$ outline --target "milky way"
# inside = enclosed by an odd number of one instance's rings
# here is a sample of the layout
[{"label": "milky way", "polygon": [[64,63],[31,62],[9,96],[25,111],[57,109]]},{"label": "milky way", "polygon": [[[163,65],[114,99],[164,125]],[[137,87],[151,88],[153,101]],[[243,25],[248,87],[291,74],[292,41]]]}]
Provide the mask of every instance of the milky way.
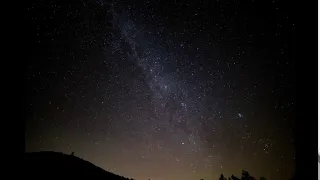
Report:
[{"label": "milky way", "polygon": [[[26,151],[36,151],[47,150],[68,153],[75,152],[75,155],[87,160],[104,169],[124,176],[140,180],[217,179],[221,173],[231,176],[231,174],[240,175],[242,169],[248,170],[254,177],[264,176],[268,179],[284,179],[292,176],[294,156],[292,132],[293,113],[295,99],[292,94],[294,86],[292,76],[294,64],[290,61],[291,45],[290,36],[284,33],[295,27],[285,12],[278,16],[273,6],[283,7],[277,4],[260,5],[253,1],[247,5],[240,2],[197,2],[191,3],[175,1],[167,4],[156,1],[116,1],[112,2],[84,0],[77,3],[39,2],[28,6],[27,20],[30,25],[30,33],[32,48],[27,77],[29,98],[29,115],[26,125]],[[269,7],[268,11],[253,11],[254,8]],[[272,15],[272,21],[267,18]]]},{"label": "milky way", "polygon": [[[177,127],[181,127],[184,133],[191,137],[196,136],[196,130],[190,129],[196,125],[192,123],[192,119],[196,122],[198,121],[194,116],[199,113],[195,107],[199,104],[199,98],[189,95],[190,84],[188,85],[186,81],[182,79],[181,74],[184,73],[178,70],[180,69],[171,68],[177,66],[174,57],[170,57],[170,53],[166,54],[152,42],[147,42],[144,37],[143,32],[137,31],[140,27],[133,22],[130,23],[130,19],[125,17],[125,20],[121,20],[123,24],[119,25],[120,31],[124,42],[129,44],[129,49],[127,53],[127,58],[135,62],[136,66],[142,69],[144,80],[152,93],[151,105],[153,105],[154,109],[150,115],[153,118],[157,121],[163,121],[170,126],[161,128],[173,129],[170,131],[174,134]],[[160,123],[155,125],[157,126],[162,124]],[[113,15],[117,18],[117,14]]]}]

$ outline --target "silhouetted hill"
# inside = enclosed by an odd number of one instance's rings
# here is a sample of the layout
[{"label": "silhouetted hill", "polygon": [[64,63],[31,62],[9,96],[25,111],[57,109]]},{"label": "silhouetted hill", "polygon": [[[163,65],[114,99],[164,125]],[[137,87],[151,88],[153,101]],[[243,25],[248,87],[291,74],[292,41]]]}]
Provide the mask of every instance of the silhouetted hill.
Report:
[{"label": "silhouetted hill", "polygon": [[24,161],[25,175],[27,175],[23,177],[37,178],[36,177],[46,178],[55,177],[98,177],[110,180],[128,180],[128,178],[123,177],[106,171],[96,166],[89,162],[75,156],[56,152],[50,152],[46,151],[48,152],[43,152],[25,153]]}]

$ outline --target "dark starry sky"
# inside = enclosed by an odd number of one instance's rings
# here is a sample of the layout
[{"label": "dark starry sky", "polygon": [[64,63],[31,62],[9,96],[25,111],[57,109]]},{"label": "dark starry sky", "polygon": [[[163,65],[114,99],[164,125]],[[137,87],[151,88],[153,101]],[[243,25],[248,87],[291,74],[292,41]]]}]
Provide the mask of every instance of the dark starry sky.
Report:
[{"label": "dark starry sky", "polygon": [[28,86],[28,116],[26,122],[25,148],[27,152],[48,150],[63,152],[69,154],[74,151],[75,155],[89,161],[102,168],[120,175],[141,180],[179,180],[218,179],[220,174],[240,176],[242,168],[257,178],[263,176],[269,179],[288,179],[293,176],[295,156],[293,130],[295,99],[295,66],[293,60],[294,51],[295,24],[288,11],[289,6],[280,1],[259,2],[255,1],[161,1],[157,0],[143,1],[124,1],[82,0],[80,1],[40,1],[28,4],[24,18],[27,23],[26,31],[30,41],[30,51],[27,55],[28,65],[25,78]]}]

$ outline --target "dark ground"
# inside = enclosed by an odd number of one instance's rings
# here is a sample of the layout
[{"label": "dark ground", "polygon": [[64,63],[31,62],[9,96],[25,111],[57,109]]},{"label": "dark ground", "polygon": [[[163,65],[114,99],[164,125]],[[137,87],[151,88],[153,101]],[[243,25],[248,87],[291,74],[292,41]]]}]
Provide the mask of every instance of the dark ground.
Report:
[{"label": "dark ground", "polygon": [[43,152],[25,153],[25,162],[24,166],[25,170],[25,176],[23,177],[30,178],[34,178],[57,177],[96,177],[108,179],[121,180],[129,180],[129,179],[106,171],[96,166],[89,162],[79,158],[73,155],[67,155],[62,153],[54,152],[50,152],[46,151],[48,152]]}]

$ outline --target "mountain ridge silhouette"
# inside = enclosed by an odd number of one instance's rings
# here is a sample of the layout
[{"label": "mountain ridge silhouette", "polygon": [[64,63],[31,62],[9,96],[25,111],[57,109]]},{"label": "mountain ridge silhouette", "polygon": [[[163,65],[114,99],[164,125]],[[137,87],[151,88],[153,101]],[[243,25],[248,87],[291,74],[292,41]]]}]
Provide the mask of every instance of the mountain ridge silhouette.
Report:
[{"label": "mountain ridge silhouette", "polygon": [[127,178],[107,171],[99,167],[88,161],[75,156],[73,153],[70,155],[59,152],[49,151],[42,151],[38,152],[26,152],[24,155],[24,170],[26,176],[31,178],[40,177],[62,176],[71,177],[98,177],[117,180],[134,180],[131,178]]}]

